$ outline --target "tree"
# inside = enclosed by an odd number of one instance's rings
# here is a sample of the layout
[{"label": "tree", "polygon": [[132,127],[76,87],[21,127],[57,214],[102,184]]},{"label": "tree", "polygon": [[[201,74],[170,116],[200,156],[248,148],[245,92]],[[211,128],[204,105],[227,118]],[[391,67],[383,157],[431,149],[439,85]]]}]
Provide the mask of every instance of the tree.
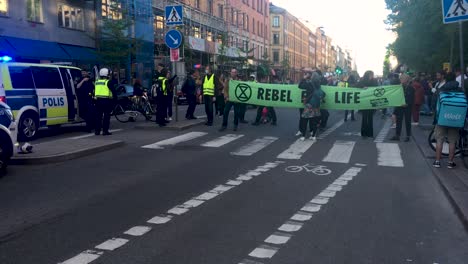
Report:
[{"label": "tree", "polygon": [[133,25],[133,21],[124,8],[121,8],[120,4],[113,1],[109,8],[109,13],[108,17],[103,17],[97,52],[98,55],[102,64],[114,70],[119,70],[126,67],[134,58],[137,51],[141,44],[141,39],[134,38],[131,33],[130,29]]},{"label": "tree", "polygon": [[386,47],[388,48],[387,49],[384,61],[383,68],[383,77],[388,76],[388,75],[391,71],[390,57],[391,55],[391,45],[390,45]]}]

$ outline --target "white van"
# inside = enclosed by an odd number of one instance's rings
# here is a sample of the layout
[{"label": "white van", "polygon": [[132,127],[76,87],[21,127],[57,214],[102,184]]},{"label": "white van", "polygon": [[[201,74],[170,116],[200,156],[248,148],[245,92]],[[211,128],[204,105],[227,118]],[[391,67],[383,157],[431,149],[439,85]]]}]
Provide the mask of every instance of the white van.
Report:
[{"label": "white van", "polygon": [[81,78],[81,69],[74,67],[46,64],[14,63],[0,63],[0,101],[8,104],[12,110],[18,126],[18,137],[19,141],[28,141],[33,139],[37,134],[39,127],[54,126],[84,121],[79,114],[78,102],[76,94],[76,87],[77,80]]}]

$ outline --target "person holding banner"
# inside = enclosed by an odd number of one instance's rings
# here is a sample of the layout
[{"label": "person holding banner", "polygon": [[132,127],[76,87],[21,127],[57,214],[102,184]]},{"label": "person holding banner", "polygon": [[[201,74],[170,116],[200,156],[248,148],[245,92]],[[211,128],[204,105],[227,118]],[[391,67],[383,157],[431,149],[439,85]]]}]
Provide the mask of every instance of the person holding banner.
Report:
[{"label": "person holding banner", "polygon": [[312,75],[312,87],[308,87],[306,99],[304,101],[304,109],[301,115],[300,126],[302,136],[299,140],[304,141],[305,139],[307,128],[308,123],[311,132],[310,139],[312,140],[316,140],[318,126],[321,120],[321,112],[320,106],[326,94],[321,90],[321,86],[320,81],[321,77],[318,73],[314,72]]},{"label": "person holding banner", "polygon": [[[361,110],[362,114],[361,135],[364,139],[368,137],[373,138],[373,117],[375,110],[371,109],[364,109],[366,110]],[[357,85],[358,88],[363,88],[376,87],[379,85],[378,84],[375,78],[374,80],[374,75],[373,71],[368,70],[370,71],[366,71],[364,75],[361,79]]]},{"label": "person holding banner", "polygon": [[[306,92],[306,94],[304,98],[302,98],[302,101],[305,102],[307,97],[307,93],[312,92],[313,92],[314,88],[312,81],[312,69],[308,68],[306,68],[302,71],[304,71],[304,77],[298,85],[299,89],[307,91]],[[305,138],[304,133],[302,133],[302,128],[301,124],[307,121],[304,121],[302,116],[304,109],[305,108],[300,108],[299,111],[299,118],[300,116],[299,125],[299,129],[297,133],[296,132],[296,136],[301,136],[302,134]]]},{"label": "person holding banner", "polygon": [[222,127],[218,130],[221,132],[227,129],[227,125],[230,111],[233,106],[234,108],[234,126],[233,130],[237,132],[239,121],[239,111],[240,113],[239,103],[234,102],[229,100],[229,84],[230,80],[238,80],[238,74],[237,69],[233,68],[232,67],[230,74],[230,78],[225,78],[224,91],[223,91],[225,103],[225,107],[224,109]]},{"label": "person holding banner", "polygon": [[411,77],[406,74],[402,74],[400,77],[401,82],[404,92],[405,99],[405,103],[403,106],[395,108],[396,122],[396,135],[390,139],[394,141],[399,141],[401,136],[403,119],[405,120],[406,133],[406,137],[404,141],[407,142],[410,140],[411,132],[411,121],[412,111],[415,100],[415,90],[411,83]]}]

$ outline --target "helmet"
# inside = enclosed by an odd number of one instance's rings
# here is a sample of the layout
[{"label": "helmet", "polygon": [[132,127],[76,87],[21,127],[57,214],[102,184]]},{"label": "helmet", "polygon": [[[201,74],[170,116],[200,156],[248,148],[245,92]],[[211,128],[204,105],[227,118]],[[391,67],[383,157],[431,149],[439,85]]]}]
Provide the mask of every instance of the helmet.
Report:
[{"label": "helmet", "polygon": [[100,69],[99,74],[100,77],[108,77],[109,75],[109,69],[105,68],[101,68],[103,69]]}]

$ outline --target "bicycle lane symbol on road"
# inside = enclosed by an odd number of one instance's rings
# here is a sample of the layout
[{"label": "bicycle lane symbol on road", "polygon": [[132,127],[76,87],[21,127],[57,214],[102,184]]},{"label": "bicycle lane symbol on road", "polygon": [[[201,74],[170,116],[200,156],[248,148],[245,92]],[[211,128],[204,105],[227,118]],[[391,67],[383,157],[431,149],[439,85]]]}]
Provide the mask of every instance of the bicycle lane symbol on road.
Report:
[{"label": "bicycle lane symbol on road", "polygon": [[285,171],[288,172],[292,173],[296,173],[304,171],[309,173],[313,173],[320,176],[323,176],[331,174],[332,171],[326,167],[327,166],[321,165],[306,164],[301,166],[299,165],[289,166],[285,168]]}]

